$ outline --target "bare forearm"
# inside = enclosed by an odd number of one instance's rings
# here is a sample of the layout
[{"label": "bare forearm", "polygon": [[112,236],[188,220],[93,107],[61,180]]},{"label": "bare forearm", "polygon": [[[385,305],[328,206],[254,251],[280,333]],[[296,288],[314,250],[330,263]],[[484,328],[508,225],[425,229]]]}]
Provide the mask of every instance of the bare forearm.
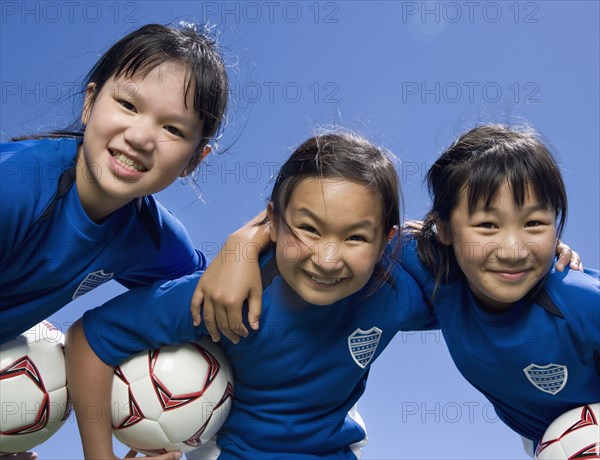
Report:
[{"label": "bare forearm", "polygon": [[[263,211],[256,216],[229,236],[225,245],[225,249],[236,244],[241,245],[240,250],[240,254],[249,256],[256,261],[258,258],[258,254],[270,244],[269,225],[260,223],[266,219],[266,211]],[[222,250],[219,256],[226,257],[229,252]]]},{"label": "bare forearm", "polygon": [[202,276],[193,296],[190,308],[194,325],[198,326],[202,320],[200,312],[203,306],[203,320],[213,340],[218,341],[222,331],[232,342],[237,343],[240,338],[248,335],[248,331],[243,323],[242,312],[244,301],[248,302],[248,321],[253,329],[258,330],[261,311],[262,287],[258,262],[260,252],[270,244],[269,223],[264,223],[267,212],[263,211],[249,222],[229,236],[224,246]]},{"label": "bare forearm", "polygon": [[110,409],[113,368],[102,362],[91,348],[83,332],[80,319],[68,331],[65,351],[68,383],[86,459],[116,459],[113,453],[112,438],[111,415]]}]

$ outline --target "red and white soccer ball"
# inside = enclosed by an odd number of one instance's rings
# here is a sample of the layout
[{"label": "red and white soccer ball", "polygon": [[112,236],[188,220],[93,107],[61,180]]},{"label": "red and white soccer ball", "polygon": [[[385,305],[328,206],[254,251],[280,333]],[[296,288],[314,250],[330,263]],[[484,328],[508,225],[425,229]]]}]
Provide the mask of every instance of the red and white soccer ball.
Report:
[{"label": "red and white soccer ball", "polygon": [[536,460],[553,460],[600,459],[600,403],[595,403],[573,409],[558,417],[547,429],[536,451]]},{"label": "red and white soccer ball", "polygon": [[112,424],[115,437],[130,448],[147,455],[155,455],[177,450],[188,452],[204,444],[216,434],[226,419],[232,402],[234,384],[232,371],[228,360],[219,346],[205,338],[200,341],[174,346],[165,346],[159,349],[141,353],[127,360],[115,369],[112,391]]},{"label": "red and white soccer ball", "polygon": [[0,346],[0,393],[1,409],[0,432],[0,453],[15,453],[29,450],[47,440],[64,424],[70,412],[69,396],[67,389],[65,362],[63,349],[65,336],[49,322],[43,321],[11,341]]}]

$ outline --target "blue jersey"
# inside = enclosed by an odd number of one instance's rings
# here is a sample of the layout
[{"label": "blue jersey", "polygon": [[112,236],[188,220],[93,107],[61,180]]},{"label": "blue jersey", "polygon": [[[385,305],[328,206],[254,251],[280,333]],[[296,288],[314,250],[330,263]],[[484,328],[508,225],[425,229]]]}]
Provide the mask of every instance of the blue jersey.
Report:
[{"label": "blue jersey", "polygon": [[[460,373],[492,403],[500,419],[516,432],[534,441],[539,441],[550,423],[567,410],[586,404],[600,401],[600,305],[599,272],[591,270],[558,272],[553,269],[539,288],[525,299],[518,302],[507,313],[491,314],[479,308],[465,280],[440,285],[433,301],[434,309],[450,353]],[[409,240],[403,249],[404,266],[420,283],[430,296],[434,285],[432,276],[421,263],[417,255],[414,240]]]},{"label": "blue jersey", "polygon": [[183,225],[150,196],[139,199],[112,214],[100,224],[93,222],[84,211],[75,184],[75,164],[79,141],[72,138],[21,141],[1,144],[0,152],[0,343],[4,343],[54,313],[72,300],[112,278],[129,288],[150,284],[159,279],[174,278],[205,268],[206,261],[202,254],[195,250]]},{"label": "blue jersey", "polygon": [[[262,460],[267,459],[356,459],[360,445],[365,441],[366,431],[352,409],[364,391],[370,366],[392,339],[398,330],[426,328],[435,319],[416,282],[399,267],[394,268],[392,280],[369,295],[371,284],[349,297],[327,306],[315,306],[306,303],[288,286],[278,272],[272,251],[261,257],[261,269],[264,285],[261,328],[236,345],[226,340],[221,343],[233,367],[235,378],[235,394],[230,414],[218,436],[218,443],[221,449],[220,459]],[[208,334],[203,326],[193,328],[189,308],[189,303],[198,279],[198,274],[164,284],[130,291],[85,314],[82,320],[86,337],[97,355],[107,364],[115,365],[132,354],[166,344],[192,340]],[[144,329],[139,327],[139,319],[142,315],[146,321]]]}]

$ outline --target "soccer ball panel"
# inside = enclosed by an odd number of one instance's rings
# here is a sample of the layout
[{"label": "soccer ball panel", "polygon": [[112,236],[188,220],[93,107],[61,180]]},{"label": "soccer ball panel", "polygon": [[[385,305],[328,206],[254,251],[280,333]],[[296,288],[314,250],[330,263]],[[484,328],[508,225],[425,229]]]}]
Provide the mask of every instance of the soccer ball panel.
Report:
[{"label": "soccer ball panel", "polygon": [[121,380],[120,378],[114,377],[111,392],[111,396],[112,406],[111,404],[112,422],[113,426],[120,426],[124,419],[130,415],[129,392],[129,385]]},{"label": "soccer ball panel", "polygon": [[48,342],[44,344],[40,343],[31,344],[28,356],[35,362],[40,375],[43,380],[43,384],[47,391],[52,391],[60,388],[64,388],[66,383],[66,369],[64,364],[57,367],[56,363],[64,363],[64,353],[61,344],[57,344],[52,342]]},{"label": "soccer ball panel", "polygon": [[[149,454],[175,450],[190,451],[213,436],[224,423],[232,401],[233,383],[231,368],[224,354],[218,346],[206,339],[200,342],[166,347],[136,355],[118,368],[113,383],[112,397],[113,407],[113,425],[115,436],[123,443],[140,452]],[[156,436],[152,439],[145,428],[150,420],[157,421],[165,442],[158,442]],[[130,398],[135,402],[135,408],[123,410]]]},{"label": "soccer ball panel", "polygon": [[34,423],[42,405],[45,401],[45,393],[32,380],[25,375],[19,375],[17,377],[0,381],[0,393],[2,400],[2,432],[11,431],[19,427],[23,427]]},{"label": "soccer ball panel", "polygon": [[28,450],[45,441],[51,436],[64,424],[70,410],[68,396],[63,348],[64,338],[61,332],[47,322],[42,322],[9,342],[0,346],[0,398],[2,418],[0,422],[0,453],[13,453]]},{"label": "soccer ball panel", "polygon": [[178,347],[163,347],[157,355],[154,363],[153,370],[155,375],[172,393],[181,394],[192,394],[198,392],[198,378],[204,379],[209,373],[209,365],[212,363],[203,359],[199,359],[199,351],[190,344],[185,344]]},{"label": "soccer ball panel", "polygon": [[559,460],[593,458],[600,458],[600,402],[573,409],[559,416],[547,429],[537,449],[536,460]]},{"label": "soccer ball panel", "polygon": [[162,406],[156,390],[150,377],[144,377],[146,378],[139,379],[130,384],[131,394],[142,411],[144,418],[150,420],[157,421],[163,412]]}]

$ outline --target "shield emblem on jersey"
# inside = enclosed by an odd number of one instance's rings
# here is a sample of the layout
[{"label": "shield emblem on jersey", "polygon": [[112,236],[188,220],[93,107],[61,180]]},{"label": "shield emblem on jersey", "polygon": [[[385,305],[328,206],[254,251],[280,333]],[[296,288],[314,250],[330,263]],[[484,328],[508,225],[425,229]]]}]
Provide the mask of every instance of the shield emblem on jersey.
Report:
[{"label": "shield emblem on jersey", "polygon": [[368,365],[372,358],[378,345],[383,330],[373,326],[370,330],[364,331],[359,328],[354,331],[348,338],[348,346],[352,357],[358,366],[364,369]]},{"label": "shield emblem on jersey", "polygon": [[80,296],[85,294],[90,291],[110,280],[113,278],[114,273],[105,273],[103,269],[95,272],[89,273],[85,278],[79,285],[72,297],[72,301],[73,300]]},{"label": "shield emblem on jersey", "polygon": [[540,390],[554,395],[561,391],[567,383],[568,375],[568,371],[567,366],[555,364],[550,364],[542,366],[538,365],[532,363],[523,370],[527,378],[534,386]]}]

